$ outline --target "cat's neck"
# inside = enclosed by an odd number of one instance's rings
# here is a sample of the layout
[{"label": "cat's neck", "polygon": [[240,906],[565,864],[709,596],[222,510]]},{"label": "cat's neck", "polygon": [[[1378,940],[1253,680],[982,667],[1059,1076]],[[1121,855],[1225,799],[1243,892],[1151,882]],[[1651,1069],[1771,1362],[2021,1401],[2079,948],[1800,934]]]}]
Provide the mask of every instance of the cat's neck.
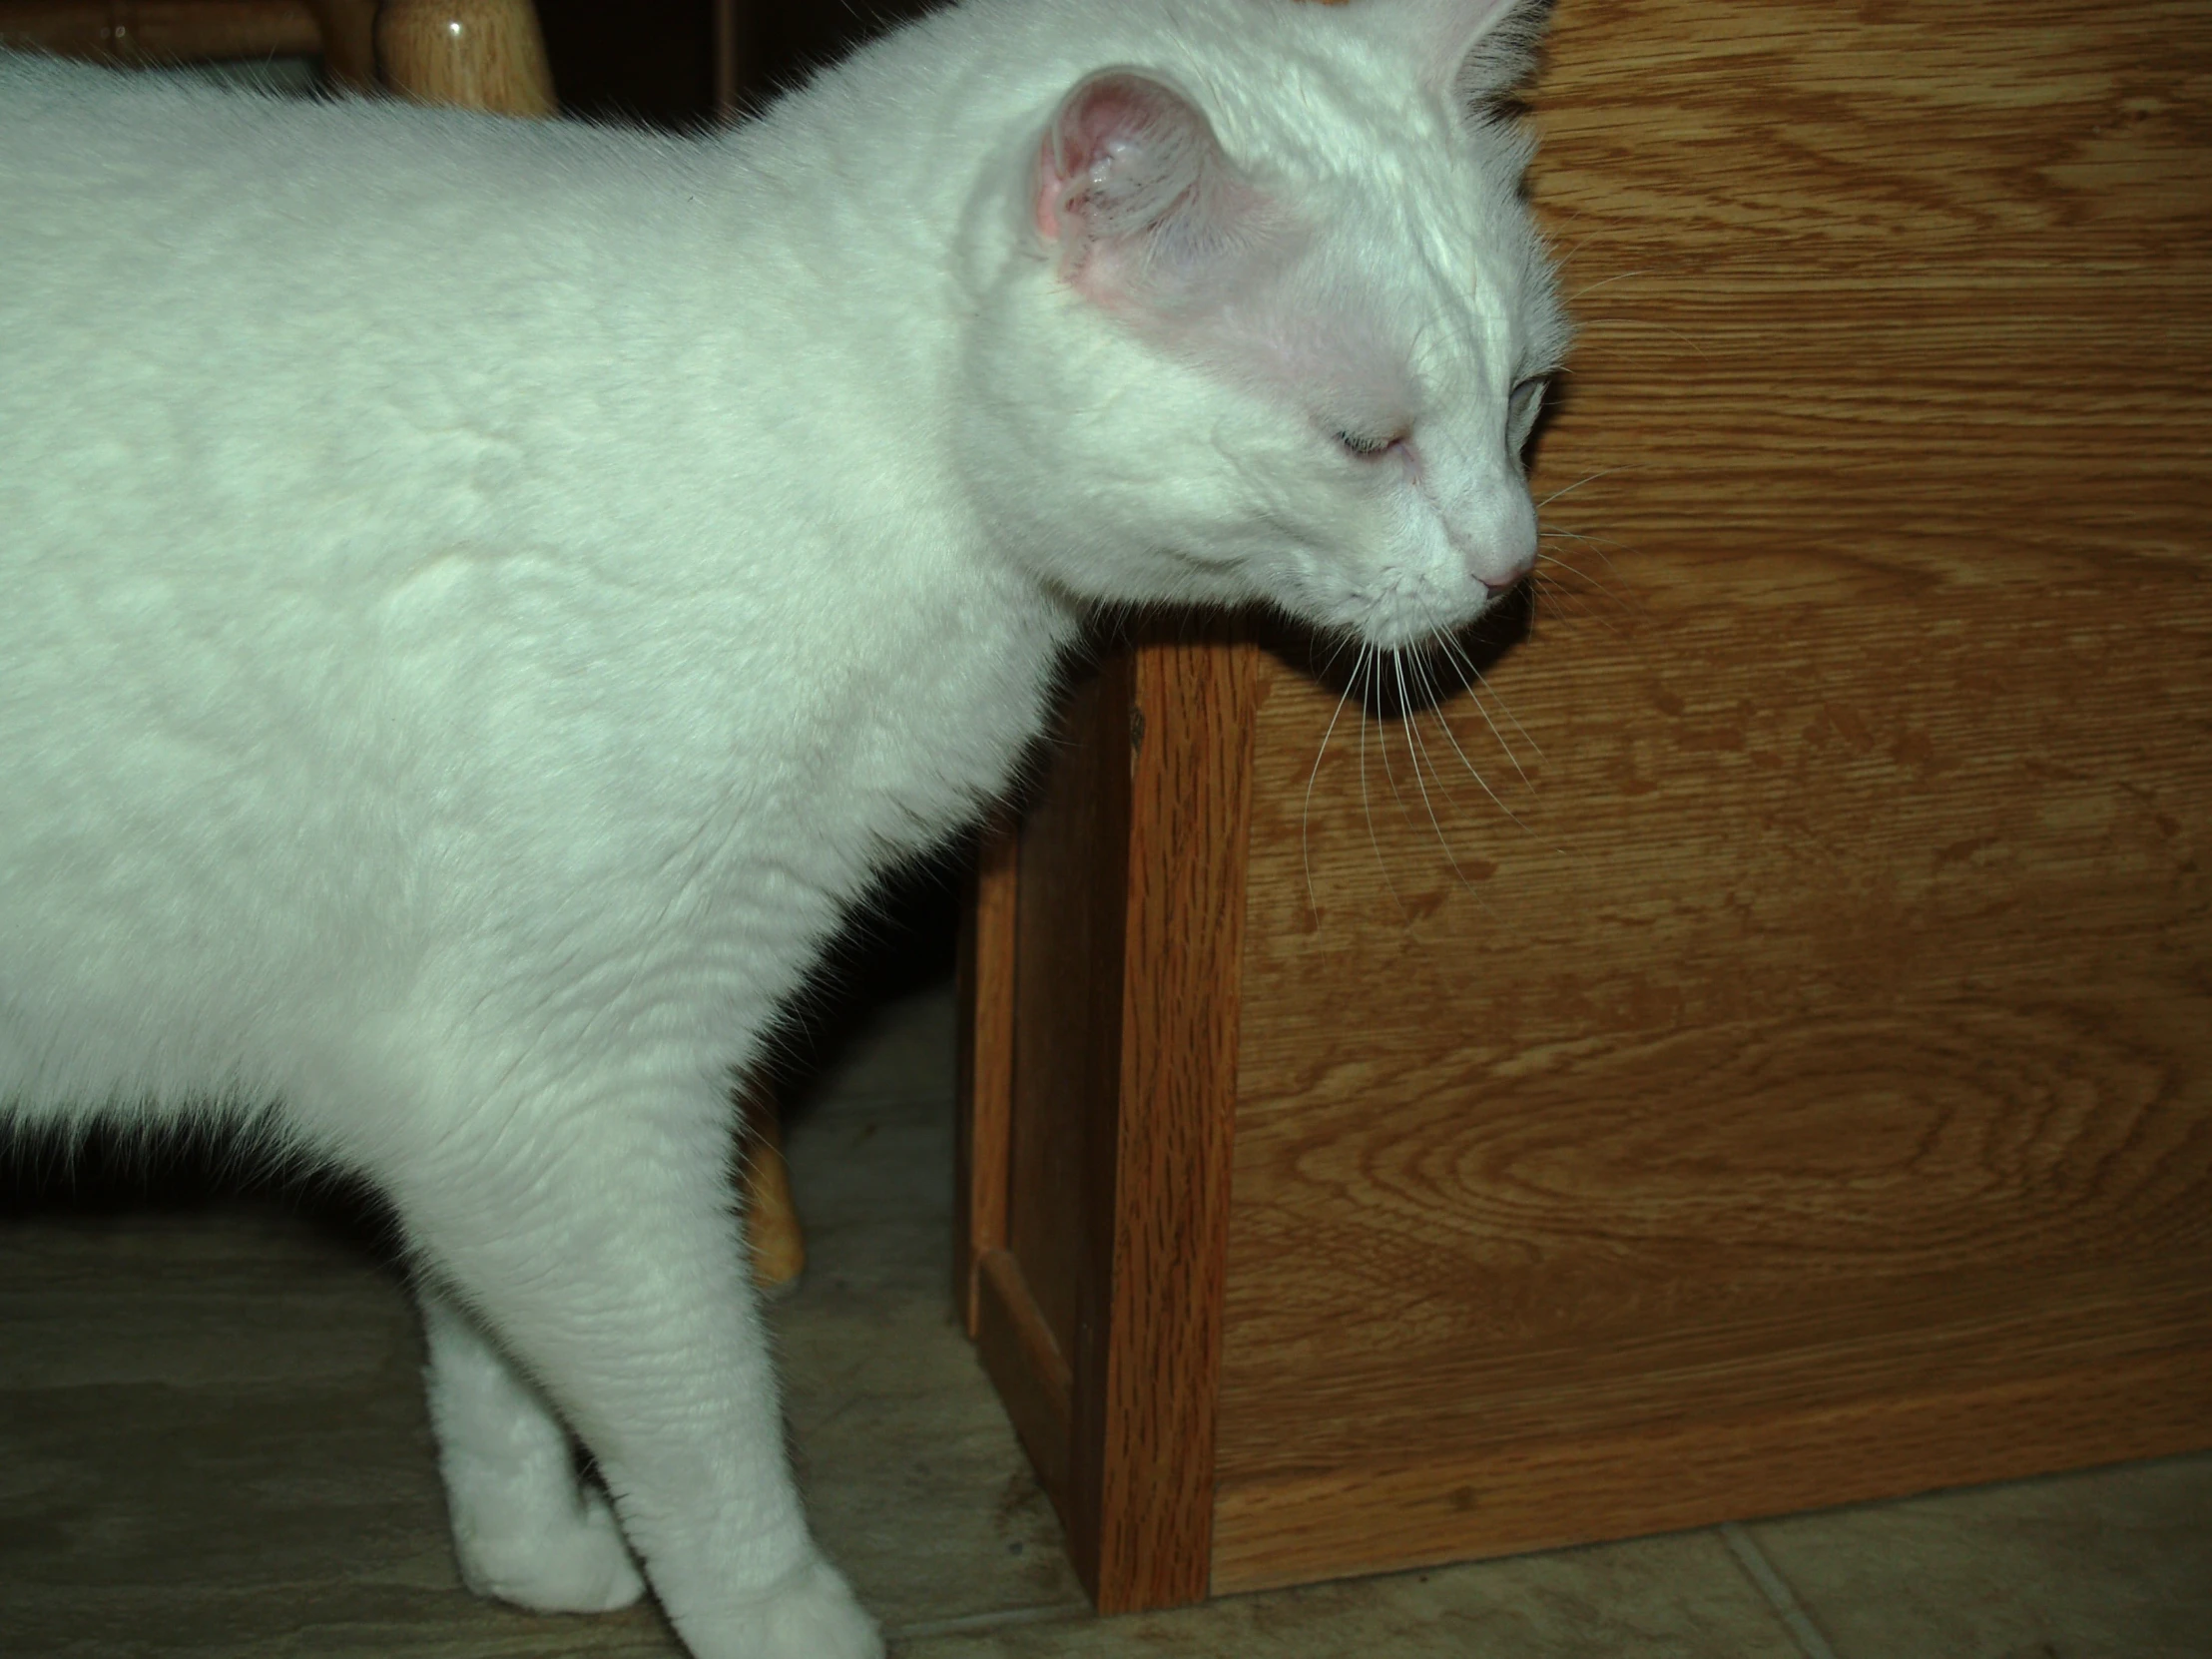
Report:
[{"label": "cat's neck", "polygon": [[698,482],[718,491],[721,521],[745,526],[760,519],[759,480],[776,479],[776,493],[802,500],[822,556],[865,582],[891,607],[902,589],[965,589],[972,607],[1017,613],[1053,652],[1080,627],[1083,606],[1039,585],[1018,549],[994,546],[951,441],[963,417],[960,354],[975,301],[978,245],[1002,246],[1005,203],[993,167],[1018,168],[1021,143],[1005,109],[976,109],[945,90],[877,82],[864,60],[756,122],[703,143],[681,188],[705,205],[721,255],[677,276],[703,328],[692,355],[707,377],[695,387],[701,429],[726,433],[723,476]]}]

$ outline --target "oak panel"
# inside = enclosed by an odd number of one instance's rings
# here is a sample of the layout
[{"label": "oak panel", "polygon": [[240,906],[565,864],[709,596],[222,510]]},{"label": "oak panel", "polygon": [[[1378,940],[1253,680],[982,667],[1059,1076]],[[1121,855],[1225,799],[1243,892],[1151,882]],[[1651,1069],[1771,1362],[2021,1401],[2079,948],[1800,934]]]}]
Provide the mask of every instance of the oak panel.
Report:
[{"label": "oak panel", "polygon": [[1534,103],[1547,135],[1534,194],[1561,241],[1584,333],[1538,454],[1550,563],[1529,639],[1477,647],[1489,683],[1406,725],[1336,718],[1339,691],[1280,661],[1260,672],[1238,1122],[1217,1464],[1216,1588],[1245,1587],[2176,1448],[2205,1434],[2212,1267],[2212,926],[2202,868],[2212,786],[2212,581],[2209,42],[2188,6],[1646,4],[1566,8]]},{"label": "oak panel", "polygon": [[[970,1162],[979,1346],[1067,1526],[1076,1566],[1102,1609],[1186,1603],[1204,1596],[1212,1557],[1214,1413],[1239,1036],[1238,985],[1255,653],[1214,640],[1153,638],[1110,656],[1072,692],[1048,774],[1023,820],[1017,849],[996,848],[982,873],[970,929]],[[1011,1041],[1003,1104],[992,1098],[992,1066]]]},{"label": "oak panel", "polygon": [[1078,1372],[1088,1376],[1096,1334],[1084,1336],[1082,1313],[1094,1281],[1109,1273],[1114,1132],[1120,1090],[1122,954],[1129,835],[1127,716],[1129,664],[1114,658],[1073,687],[1057,731],[1052,772],[1027,807],[1018,853],[1019,880],[1013,925],[1013,1004],[1017,1018],[1012,1055],[1006,1243],[1020,1263],[1044,1326]]}]

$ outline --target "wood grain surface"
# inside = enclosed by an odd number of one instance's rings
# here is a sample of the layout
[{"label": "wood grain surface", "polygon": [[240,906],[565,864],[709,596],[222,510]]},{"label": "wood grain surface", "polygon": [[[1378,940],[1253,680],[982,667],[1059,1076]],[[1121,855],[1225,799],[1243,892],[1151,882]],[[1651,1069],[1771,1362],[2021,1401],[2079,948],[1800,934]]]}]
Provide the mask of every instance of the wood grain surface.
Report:
[{"label": "wood grain surface", "polygon": [[961,918],[957,950],[958,1017],[955,1042],[955,1097],[958,1116],[955,1138],[954,1297],[970,1336],[979,1331],[979,1267],[985,1256],[1006,1246],[1012,1118],[1015,952],[1018,894],[1018,837],[1011,814],[995,814],[980,833]]},{"label": "wood grain surface", "polygon": [[328,84],[364,94],[376,88],[375,25],[380,0],[307,0],[308,10],[313,14],[319,36],[324,79]]},{"label": "wood grain surface", "polygon": [[[1047,1326],[1017,1256],[1001,1246],[985,1252],[977,1261],[972,1293],[975,1312],[972,1334],[987,1372],[993,1380],[1010,1420],[1043,1485],[1063,1511],[1067,1512],[1071,1461],[1075,1451],[1073,1404],[1075,1380],[1064,1350]],[[1094,1539],[1098,1530],[1095,1521],[1070,1534]]]},{"label": "wood grain surface", "polygon": [[1130,844],[1124,941],[1119,1105],[1111,1165],[1113,1185],[1093,1214],[1111,1223],[1111,1240],[1091,1283],[1106,1303],[1079,1336],[1079,1353],[1103,1349],[1103,1386],[1076,1394],[1074,1506],[1099,1518],[1096,1568],[1085,1576],[1103,1613],[1198,1601],[1207,1593],[1213,1546],[1216,1403],[1240,1041],[1240,987],[1257,654],[1248,643],[1153,639],[1135,651],[1130,700]]},{"label": "wood grain surface", "polygon": [[2212,33],[2193,4],[1566,3],[1533,103],[1547,140],[1532,189],[1562,248],[1583,333],[1537,458],[1551,564],[1528,637],[1489,663],[1487,689],[1418,719],[1427,772],[1398,726],[1329,726],[1338,693],[1279,657],[1259,668],[1238,1118],[1218,1441],[1217,1590],[1639,1530],[2178,1448],[2212,1435],[2212,930],[2203,865],[2212,809]]},{"label": "wood grain surface", "polygon": [[1105,1335],[1102,1324],[1111,1275],[1112,1215],[1121,1079],[1123,958],[1130,848],[1129,701],[1133,693],[1133,663],[1122,655],[1076,681],[1063,708],[1050,779],[1027,805],[1020,841],[1012,978],[1017,1023],[1012,1056],[1006,1243],[1018,1260],[1045,1327],[1083,1380],[1103,1376]]},{"label": "wood grain surface", "polygon": [[375,24],[375,46],[381,77],[390,89],[418,102],[453,105],[519,117],[548,117],[556,111],[556,99],[543,35],[531,0],[382,0]]},{"label": "wood grain surface", "polygon": [[[1909,1391],[1869,1391],[1835,1404],[1740,1417],[1715,1412],[1641,1413],[1574,1425],[1529,1421],[1522,1436],[1439,1442],[1426,1460],[1343,1464],[1264,1484],[1241,1483],[1225,1488],[1217,1521],[1215,1589],[1226,1592],[1583,1543],[1624,1531],[1659,1532],[1712,1524],[1716,1517],[1815,1509],[1897,1494],[1899,1469],[1910,1468],[1919,1488],[1970,1485],[1991,1478],[1991,1424],[2027,1426],[2032,1449],[2089,1443],[2110,1457],[2167,1452],[2178,1443],[2203,1443],[2204,1304],[2164,1312],[2164,1326],[2138,1327],[2117,1352],[2091,1338],[2062,1372],[2040,1368],[2031,1349],[2016,1373]],[[1999,1343],[2012,1333],[1995,1327],[1970,1335]]]}]

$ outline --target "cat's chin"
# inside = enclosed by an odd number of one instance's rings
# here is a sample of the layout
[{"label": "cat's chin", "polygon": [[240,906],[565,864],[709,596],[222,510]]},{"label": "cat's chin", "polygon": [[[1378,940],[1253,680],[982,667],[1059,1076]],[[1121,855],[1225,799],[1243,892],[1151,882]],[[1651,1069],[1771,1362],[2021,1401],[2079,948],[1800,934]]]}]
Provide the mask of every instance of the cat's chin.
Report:
[{"label": "cat's chin", "polygon": [[1478,610],[1441,627],[1427,626],[1412,629],[1363,630],[1353,635],[1359,645],[1381,655],[1418,655],[1441,649],[1451,640],[1468,629],[1484,612]]},{"label": "cat's chin", "polygon": [[1514,590],[1505,589],[1478,604],[1443,617],[1395,618],[1380,621],[1291,612],[1297,622],[1333,644],[1341,642],[1350,651],[1380,655],[1416,655],[1448,648],[1449,643],[1491,612]]}]

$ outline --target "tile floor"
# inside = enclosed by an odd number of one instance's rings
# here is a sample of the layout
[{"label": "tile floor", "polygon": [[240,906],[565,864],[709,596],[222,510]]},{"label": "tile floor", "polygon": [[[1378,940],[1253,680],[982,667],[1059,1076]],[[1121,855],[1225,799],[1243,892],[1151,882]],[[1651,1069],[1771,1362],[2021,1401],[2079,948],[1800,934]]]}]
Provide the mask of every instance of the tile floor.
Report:
[{"label": "tile floor", "polygon": [[[790,1146],[815,1258],[807,1283],[776,1311],[794,1443],[817,1527],[908,1659],[2204,1659],[2212,1654],[2212,1456],[2178,1459],[1700,1532],[1238,1599],[1173,1614],[1097,1621],[1061,1555],[1057,1527],[948,1309],[950,998],[941,986],[878,1009],[796,1118]],[[146,1205],[20,1196],[0,1217],[0,1655],[116,1659],[177,1655],[350,1659],[642,1658],[678,1652],[652,1608],[596,1619],[541,1619],[473,1600],[456,1585],[417,1383],[418,1339],[405,1301],[357,1208],[323,1194],[215,1196],[189,1186]]]}]

